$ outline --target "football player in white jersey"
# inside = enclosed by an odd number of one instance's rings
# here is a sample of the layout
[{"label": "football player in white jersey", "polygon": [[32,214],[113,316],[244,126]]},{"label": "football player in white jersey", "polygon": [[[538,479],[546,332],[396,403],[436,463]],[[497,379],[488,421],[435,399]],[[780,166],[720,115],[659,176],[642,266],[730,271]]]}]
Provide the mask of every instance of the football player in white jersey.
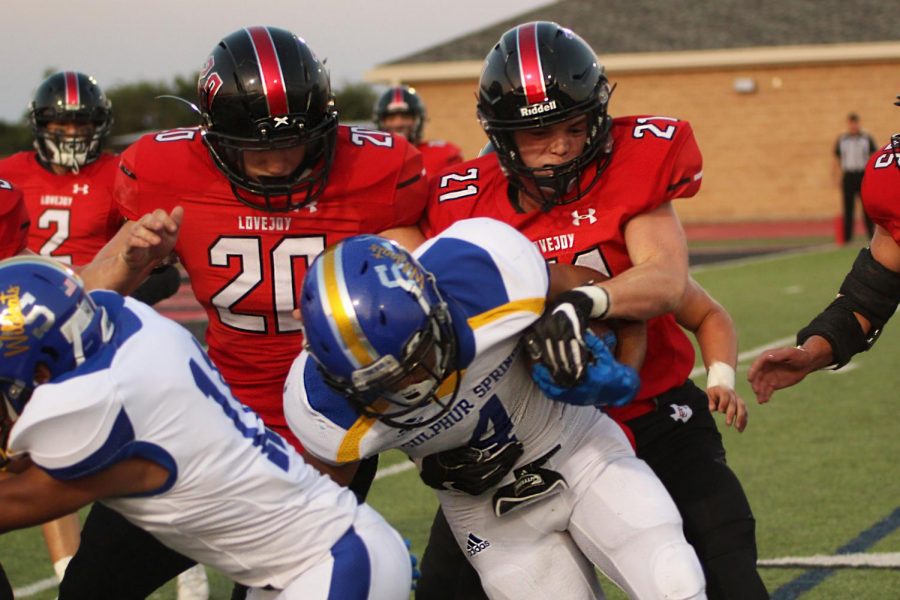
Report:
[{"label": "football player in white jersey", "polygon": [[249,598],[396,600],[408,598],[411,575],[410,559],[400,536],[373,510],[307,464],[281,437],[267,429],[256,414],[236,401],[203,350],[187,331],[135,300],[105,291],[86,293],[80,280],[68,268],[42,257],[17,257],[0,262],[0,377],[2,446],[11,452],[13,474],[0,479],[0,532],[34,525],[71,512],[93,501],[102,501],[171,548],[252,588]]},{"label": "football player in white jersey", "polygon": [[289,424],[304,446],[339,480],[346,481],[358,460],[397,447],[417,462],[423,481],[434,487],[458,543],[463,548],[491,598],[530,598],[579,599],[603,597],[593,569],[598,566],[633,598],[705,598],[705,584],[698,558],[683,536],[680,514],[660,482],[644,462],[637,459],[623,431],[595,405],[628,401],[638,387],[635,371],[616,363],[602,341],[584,331],[594,357],[585,380],[598,383],[599,396],[564,395],[555,401],[542,394],[530,375],[519,338],[541,314],[547,297],[567,288],[572,266],[548,266],[532,243],[510,226],[490,219],[472,219],[458,222],[410,254],[385,238],[359,235],[327,249],[310,267],[299,299],[307,347],[294,363],[285,388],[285,412]]}]

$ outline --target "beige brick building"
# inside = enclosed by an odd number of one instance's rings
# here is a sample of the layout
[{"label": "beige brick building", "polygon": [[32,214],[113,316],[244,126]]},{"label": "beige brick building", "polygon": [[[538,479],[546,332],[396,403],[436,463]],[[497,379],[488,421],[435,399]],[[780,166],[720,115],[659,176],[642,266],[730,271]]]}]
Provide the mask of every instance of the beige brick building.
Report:
[{"label": "beige brick building", "polygon": [[834,142],[851,110],[860,114],[863,126],[881,143],[888,143],[891,132],[900,129],[900,111],[891,103],[900,90],[900,30],[895,9],[871,0],[802,2],[764,0],[752,3],[729,0],[698,2],[654,0],[565,0],[372,70],[367,79],[381,83],[404,82],[415,86],[428,105],[427,137],[456,141],[468,156],[475,156],[486,139],[475,119],[475,96],[482,58],[506,29],[530,20],[551,20],[572,28],[595,47],[611,81],[618,85],[609,106],[612,115],[643,114],[676,116],[691,121],[704,156],[704,185],[697,198],[675,203],[684,222],[706,222],[829,219],[840,213],[840,193],[831,178]]}]

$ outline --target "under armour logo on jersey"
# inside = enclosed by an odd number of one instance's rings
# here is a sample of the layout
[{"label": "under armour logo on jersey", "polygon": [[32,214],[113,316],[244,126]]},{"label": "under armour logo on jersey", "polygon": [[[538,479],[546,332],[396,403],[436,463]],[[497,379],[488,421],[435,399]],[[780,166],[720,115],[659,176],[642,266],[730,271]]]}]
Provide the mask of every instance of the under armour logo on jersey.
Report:
[{"label": "under armour logo on jersey", "polygon": [[692,410],[689,406],[685,405],[677,405],[673,404],[669,406],[672,410],[671,418],[676,421],[680,421],[686,423],[692,416]]},{"label": "under armour logo on jersey", "polygon": [[285,116],[277,116],[273,118],[274,123],[274,127],[277,128],[281,126],[289,126],[289,117]]},{"label": "under armour logo on jersey", "polygon": [[572,224],[576,226],[580,226],[582,220],[588,220],[589,224],[593,224],[597,222],[597,218],[595,216],[596,210],[593,208],[589,208],[586,214],[582,215],[577,210],[571,211],[571,216],[573,217]]},{"label": "under armour logo on jersey", "polygon": [[317,205],[317,201],[313,201],[308,204],[304,207],[311,213],[314,213],[318,211]]},{"label": "under armour logo on jersey", "polygon": [[478,553],[483,551],[490,547],[491,545],[489,541],[482,539],[470,532],[467,538],[467,553],[469,557],[471,557]]},{"label": "under armour logo on jersey", "polygon": [[72,194],[89,194],[89,184],[80,185],[76,183],[73,185],[73,189]]}]

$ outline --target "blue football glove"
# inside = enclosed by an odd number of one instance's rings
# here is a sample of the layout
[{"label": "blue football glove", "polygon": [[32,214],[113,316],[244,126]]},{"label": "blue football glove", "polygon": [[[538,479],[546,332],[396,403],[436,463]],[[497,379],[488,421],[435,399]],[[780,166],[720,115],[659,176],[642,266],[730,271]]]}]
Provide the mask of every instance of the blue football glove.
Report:
[{"label": "blue football glove", "polygon": [[612,355],[610,349],[615,343],[615,336],[611,333],[604,335],[602,340],[588,330],[584,332],[584,341],[593,358],[587,364],[583,377],[572,387],[563,387],[558,385],[545,365],[537,362],[532,368],[532,376],[545,395],[554,400],[580,406],[594,405],[604,407],[619,407],[628,404],[634,397],[640,385],[638,373],[632,367],[619,363]]},{"label": "blue football glove", "polygon": [[421,576],[421,573],[417,567],[418,563],[417,556],[413,552],[411,548],[413,542],[409,539],[404,537],[403,541],[409,553],[412,571],[411,590],[415,590],[417,586],[417,583]]}]

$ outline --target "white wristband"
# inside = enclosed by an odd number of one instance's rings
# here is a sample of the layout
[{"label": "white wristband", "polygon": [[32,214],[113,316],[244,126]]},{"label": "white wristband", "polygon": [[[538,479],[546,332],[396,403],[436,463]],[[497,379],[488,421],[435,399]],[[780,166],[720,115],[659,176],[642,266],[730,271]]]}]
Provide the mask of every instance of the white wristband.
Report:
[{"label": "white wristband", "polygon": [[587,285],[574,288],[573,291],[577,291],[583,293],[591,298],[593,304],[590,317],[602,319],[608,314],[610,306],[610,300],[608,292],[604,288],[594,285]]},{"label": "white wristband", "polygon": [[735,371],[733,367],[723,362],[715,361],[707,369],[708,376],[707,381],[707,389],[718,386],[724,387],[730,390],[734,390],[735,382]]}]

